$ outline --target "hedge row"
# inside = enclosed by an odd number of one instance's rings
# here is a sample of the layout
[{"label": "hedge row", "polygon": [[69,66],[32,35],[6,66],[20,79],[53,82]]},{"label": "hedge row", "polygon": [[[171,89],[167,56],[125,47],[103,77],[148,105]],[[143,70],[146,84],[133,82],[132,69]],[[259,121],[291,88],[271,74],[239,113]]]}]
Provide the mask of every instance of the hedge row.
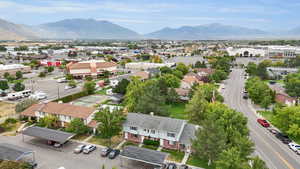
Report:
[{"label": "hedge row", "polygon": [[143,144],[148,145],[159,146],[160,145],[159,141],[149,140],[145,139],[143,142]]},{"label": "hedge row", "polygon": [[63,103],[67,103],[75,100],[79,98],[84,97],[90,95],[85,91],[81,91],[81,92],[66,96],[62,98],[54,100],[54,102],[57,102],[62,101]]}]

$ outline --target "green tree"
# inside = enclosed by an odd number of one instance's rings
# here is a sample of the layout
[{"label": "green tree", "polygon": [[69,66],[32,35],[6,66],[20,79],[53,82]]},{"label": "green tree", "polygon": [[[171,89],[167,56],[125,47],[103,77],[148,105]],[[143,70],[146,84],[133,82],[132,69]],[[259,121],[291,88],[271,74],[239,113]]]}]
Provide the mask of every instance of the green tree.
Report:
[{"label": "green tree", "polygon": [[263,160],[262,160],[257,156],[251,159],[251,169],[268,169],[268,168]]},{"label": "green tree", "polygon": [[8,80],[10,76],[11,75],[7,72],[5,72],[3,76],[4,76],[4,78]]},{"label": "green tree", "polygon": [[93,94],[94,93],[96,89],[95,90],[96,84],[96,83],[92,81],[88,81],[84,83],[83,90],[87,92],[89,94]]},{"label": "green tree", "polygon": [[222,70],[216,70],[214,73],[209,76],[209,80],[212,81],[217,82],[215,83],[219,83],[223,80],[227,79],[228,73]]},{"label": "green tree", "polygon": [[250,167],[245,159],[240,157],[240,153],[237,148],[233,147],[233,148],[226,150],[221,153],[219,158],[216,162],[216,169],[246,169]]},{"label": "green tree", "polygon": [[16,79],[20,79],[23,78],[23,73],[21,71],[17,71],[16,74]]},{"label": "green tree", "polygon": [[38,101],[34,99],[28,99],[24,100],[20,102],[19,101],[15,107],[15,111],[18,113],[22,112],[34,104],[38,103]]},{"label": "green tree", "polygon": [[204,61],[200,62],[202,61],[197,61],[194,66],[196,68],[207,68],[207,67]]},{"label": "green tree", "polygon": [[41,127],[52,128],[54,129],[55,128],[58,126],[58,117],[52,115],[48,115],[44,117],[39,119],[38,123],[36,124]]},{"label": "green tree", "polygon": [[163,75],[158,79],[164,81],[167,86],[165,87],[176,88],[180,87],[180,79],[172,74],[165,74]]},{"label": "green tree", "polygon": [[65,76],[66,80],[73,80],[75,78],[70,74],[66,74]]},{"label": "green tree", "polygon": [[249,75],[253,76],[257,75],[257,65],[255,63],[251,62],[250,61],[246,67],[246,70],[245,70]]},{"label": "green tree", "polygon": [[7,50],[5,46],[1,45],[0,46],[0,51],[2,52],[6,52]]},{"label": "green tree", "polygon": [[163,74],[171,74],[173,70],[170,68],[166,66],[160,68],[160,72]]},{"label": "green tree", "polygon": [[192,143],[193,148],[195,151],[195,155],[200,158],[208,160],[208,165],[209,165],[217,159],[219,154],[226,148],[226,136],[225,136],[223,128],[215,123],[214,119],[206,119],[208,120],[204,120],[201,124],[202,124],[201,128],[198,129],[196,133],[196,138]]},{"label": "green tree", "polygon": [[176,70],[177,70],[181,72],[182,72],[183,75],[187,74],[189,72],[189,68],[183,63],[178,63],[177,67],[176,65]]},{"label": "green tree", "polygon": [[68,83],[68,87],[69,86],[73,88],[75,88],[77,85],[75,81],[74,80],[70,80]]},{"label": "green tree", "polygon": [[111,138],[114,136],[119,135],[122,130],[122,125],[125,120],[126,120],[125,116],[122,112],[118,110],[114,110],[113,112],[110,112],[108,108],[106,109],[104,109],[96,113],[94,118],[97,122],[101,123],[100,124],[97,129],[99,132],[101,137],[109,140],[111,146]]},{"label": "green tree", "polygon": [[66,131],[78,134],[80,135],[81,134],[86,134],[89,130],[89,129],[84,123],[82,119],[76,118],[72,120],[71,120],[70,124],[67,126]]},{"label": "green tree", "polygon": [[19,82],[15,83],[15,85],[13,86],[13,90],[18,92],[19,91],[23,91],[25,89],[25,85],[20,82]]},{"label": "green tree", "polygon": [[9,89],[9,86],[7,80],[0,80],[0,88],[1,90],[5,90]]},{"label": "green tree", "polygon": [[38,76],[42,78],[45,77],[46,77],[46,73],[44,72],[40,72]]},{"label": "green tree", "polygon": [[299,98],[300,96],[300,73],[294,73],[292,74],[288,74],[285,79],[284,81],[286,92],[291,96]]},{"label": "green tree", "polygon": [[135,78],[133,78],[127,89],[127,92],[125,96],[125,103],[129,111],[134,112],[139,112],[148,114],[148,113],[152,112],[165,116],[169,114],[169,112],[167,112],[165,103],[166,101],[165,95],[161,95],[161,90],[159,86],[159,82],[156,80],[149,80],[145,82],[142,82]]},{"label": "green tree", "polygon": [[113,88],[113,92],[115,93],[126,94],[127,88],[128,84],[129,86],[130,81],[126,79],[122,79],[116,86],[117,87]]},{"label": "green tree", "polygon": [[48,66],[47,68],[47,72],[50,73],[54,71],[54,67],[52,66]]}]

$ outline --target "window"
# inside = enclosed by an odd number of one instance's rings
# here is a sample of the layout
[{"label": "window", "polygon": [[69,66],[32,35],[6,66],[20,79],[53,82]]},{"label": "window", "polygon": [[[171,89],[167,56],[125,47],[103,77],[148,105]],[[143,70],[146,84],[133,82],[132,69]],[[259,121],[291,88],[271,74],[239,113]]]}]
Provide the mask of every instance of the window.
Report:
[{"label": "window", "polygon": [[175,138],[175,133],[167,133],[167,136],[170,137]]},{"label": "window", "polygon": [[151,133],[154,134],[155,134],[155,130],[151,130]]},{"label": "window", "polygon": [[175,145],[175,141],[169,141],[170,146],[171,145]]},{"label": "window", "polygon": [[144,133],[145,132],[149,133],[149,129],[144,129]]},{"label": "window", "polygon": [[134,134],[133,137],[138,138],[138,135],[136,134]]},{"label": "window", "polygon": [[137,128],[137,127],[130,126],[130,130],[135,130],[136,132]]}]

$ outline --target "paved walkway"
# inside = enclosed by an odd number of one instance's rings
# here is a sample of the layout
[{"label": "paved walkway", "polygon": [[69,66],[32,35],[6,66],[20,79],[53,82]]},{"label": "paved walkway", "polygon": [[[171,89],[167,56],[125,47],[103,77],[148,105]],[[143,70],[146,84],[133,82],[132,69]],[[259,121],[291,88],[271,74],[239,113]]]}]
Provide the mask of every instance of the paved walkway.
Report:
[{"label": "paved walkway", "polygon": [[83,140],[83,142],[87,142],[95,135],[92,135]]},{"label": "paved walkway", "polygon": [[117,149],[121,149],[121,147],[124,146],[122,145],[126,143],[126,140],[124,140],[115,148]]},{"label": "paved walkway", "polygon": [[186,164],[187,161],[190,155],[190,153],[185,152],[185,154],[181,162],[181,164]]}]

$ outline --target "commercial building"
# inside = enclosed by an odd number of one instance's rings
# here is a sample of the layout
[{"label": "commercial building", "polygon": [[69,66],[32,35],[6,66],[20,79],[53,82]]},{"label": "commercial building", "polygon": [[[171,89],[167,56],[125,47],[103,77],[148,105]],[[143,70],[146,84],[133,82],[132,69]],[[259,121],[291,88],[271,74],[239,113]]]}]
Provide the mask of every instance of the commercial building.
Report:
[{"label": "commercial building", "polygon": [[17,73],[15,72],[21,71],[23,73],[27,73],[31,72],[31,67],[29,66],[25,66],[21,64],[16,64],[4,65],[0,64],[0,78],[1,76],[2,78],[5,73],[9,73],[10,75],[14,75]]},{"label": "commercial building", "polygon": [[103,74],[104,71],[108,71],[112,73],[116,72],[117,70],[117,64],[113,62],[107,62],[103,60],[89,60],[91,61],[86,61],[74,63],[72,62],[68,64],[67,65],[67,72],[75,77],[81,77],[90,76],[95,77],[99,75]]}]

